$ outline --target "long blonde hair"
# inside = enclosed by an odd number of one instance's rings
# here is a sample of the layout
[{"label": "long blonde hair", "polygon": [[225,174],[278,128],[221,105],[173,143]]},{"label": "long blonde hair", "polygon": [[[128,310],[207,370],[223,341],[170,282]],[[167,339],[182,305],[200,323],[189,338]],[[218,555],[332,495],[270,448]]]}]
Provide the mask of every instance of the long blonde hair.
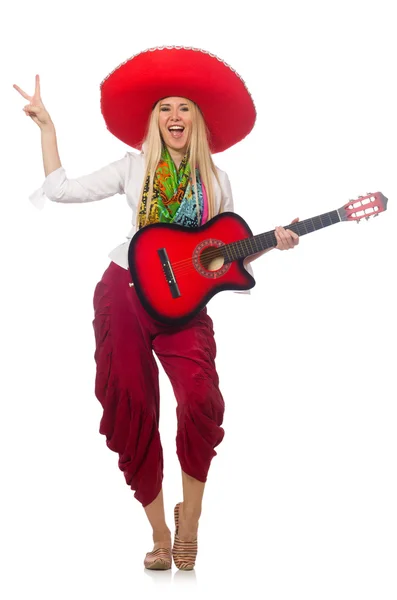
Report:
[{"label": "long blonde hair", "polygon": [[[198,168],[202,182],[207,192],[209,219],[215,216],[214,190],[212,176],[214,174],[219,185],[220,185],[218,174],[211,154],[208,141],[209,133],[201,111],[195,103],[187,99],[188,107],[192,117],[191,133],[188,147],[190,168],[192,177],[192,184],[195,190],[198,219],[200,223],[196,175],[195,165]],[[149,183],[146,211],[146,223],[148,220],[153,189],[154,178],[158,164],[161,158],[163,143],[159,127],[160,99],[154,107],[150,116],[146,136],[142,146],[145,159],[145,175],[140,193],[141,203],[144,188],[149,175]],[[139,208],[137,214],[137,226],[139,222]]]}]

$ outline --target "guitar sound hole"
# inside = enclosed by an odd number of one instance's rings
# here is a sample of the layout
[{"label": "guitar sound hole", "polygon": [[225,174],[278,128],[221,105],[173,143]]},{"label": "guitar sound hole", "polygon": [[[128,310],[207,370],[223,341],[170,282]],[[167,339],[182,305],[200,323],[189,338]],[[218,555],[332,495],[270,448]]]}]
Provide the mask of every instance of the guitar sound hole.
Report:
[{"label": "guitar sound hole", "polygon": [[224,258],[222,254],[218,248],[214,247],[207,247],[201,252],[200,257],[200,262],[203,267],[208,271],[217,271],[223,267],[224,263]]}]

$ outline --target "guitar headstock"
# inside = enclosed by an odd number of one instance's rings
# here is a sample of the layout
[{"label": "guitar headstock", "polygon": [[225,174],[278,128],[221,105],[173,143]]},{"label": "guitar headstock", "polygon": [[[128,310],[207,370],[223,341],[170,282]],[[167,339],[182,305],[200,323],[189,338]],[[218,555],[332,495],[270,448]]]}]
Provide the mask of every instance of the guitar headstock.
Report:
[{"label": "guitar headstock", "polygon": [[341,221],[354,221],[358,222],[363,218],[368,219],[373,216],[376,216],[387,209],[387,204],[388,200],[381,192],[377,192],[364,196],[360,196],[355,200],[351,200],[338,210]]}]

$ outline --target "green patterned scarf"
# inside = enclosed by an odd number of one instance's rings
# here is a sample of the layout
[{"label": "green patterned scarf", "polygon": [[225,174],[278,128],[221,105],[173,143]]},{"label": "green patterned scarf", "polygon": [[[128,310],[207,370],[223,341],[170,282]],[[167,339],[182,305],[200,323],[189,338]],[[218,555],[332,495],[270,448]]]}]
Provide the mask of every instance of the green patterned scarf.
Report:
[{"label": "green patterned scarf", "polygon": [[148,199],[149,181],[149,174],[146,180],[139,212],[139,229],[148,224],[161,222],[170,223],[177,223],[187,227],[196,227],[201,224],[204,206],[203,195],[203,188],[198,169],[196,171],[199,210],[200,214],[200,224],[198,220],[195,190],[192,185],[190,167],[187,154],[183,159],[178,170],[165,145],[162,151],[161,158],[156,170],[148,220],[146,224],[146,212]]}]

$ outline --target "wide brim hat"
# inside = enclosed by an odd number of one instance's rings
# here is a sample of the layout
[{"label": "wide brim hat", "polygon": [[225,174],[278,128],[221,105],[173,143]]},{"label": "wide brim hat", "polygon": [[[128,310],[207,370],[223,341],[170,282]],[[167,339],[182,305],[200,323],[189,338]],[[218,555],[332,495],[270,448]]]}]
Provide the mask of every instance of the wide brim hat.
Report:
[{"label": "wide brim hat", "polygon": [[116,137],[133,148],[140,150],[146,134],[150,114],[154,106],[160,99],[172,96],[187,98],[198,105],[204,117],[209,133],[209,144],[212,153],[222,152],[245,138],[253,128],[256,118],[255,104],[242,78],[225,61],[204,50],[177,46],[148,49],[130,58],[113,70],[100,84],[101,98],[101,111],[108,130]]}]

